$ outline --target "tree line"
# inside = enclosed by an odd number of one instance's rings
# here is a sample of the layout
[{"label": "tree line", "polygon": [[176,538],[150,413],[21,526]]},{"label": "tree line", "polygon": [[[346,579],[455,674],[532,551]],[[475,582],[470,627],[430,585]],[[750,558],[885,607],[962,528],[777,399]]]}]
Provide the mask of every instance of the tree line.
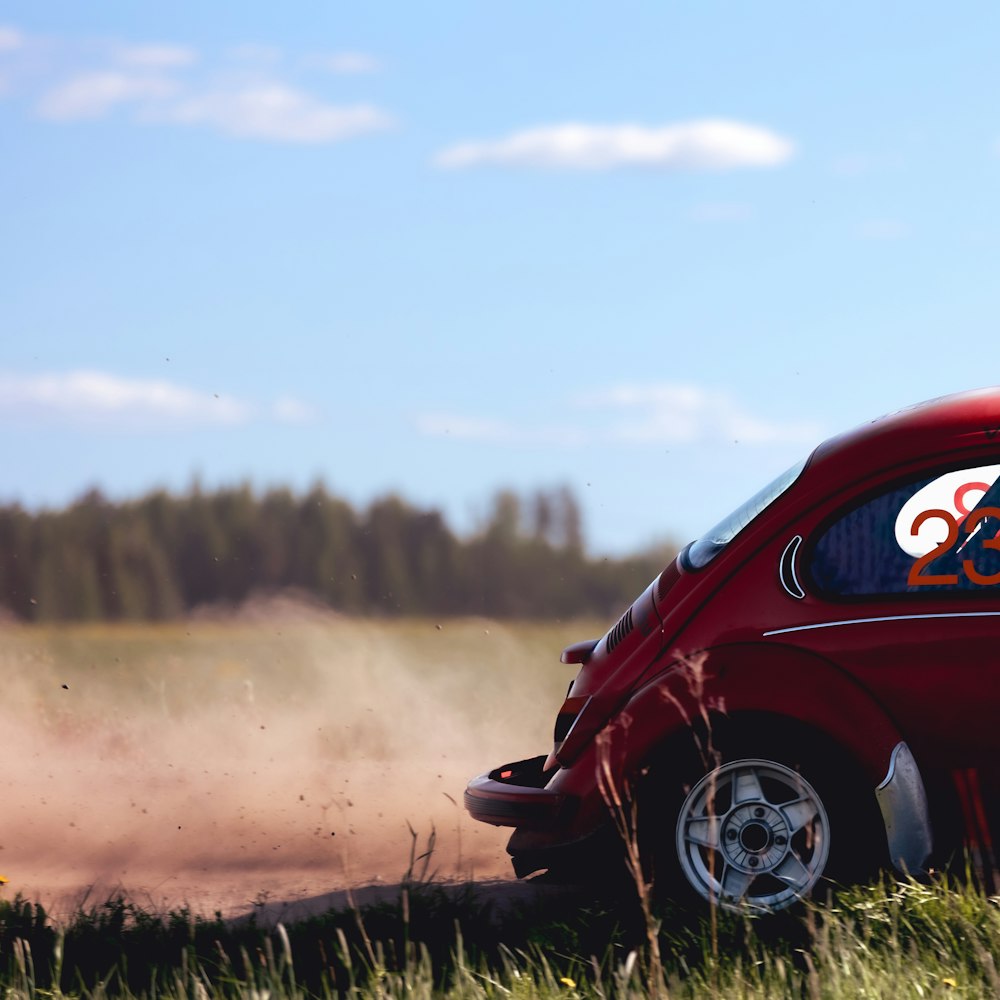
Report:
[{"label": "tree line", "polygon": [[196,486],[182,496],[158,490],[133,501],[114,503],[93,489],[63,510],[30,512],[16,503],[0,507],[0,612],[24,621],[169,620],[205,606],[236,606],[252,597],[296,590],[340,612],[370,615],[479,615],[543,618],[617,614],[659,572],[674,552],[667,548],[622,559],[596,558],[586,555],[579,505],[568,488],[543,490],[524,496],[505,490],[495,495],[480,530],[464,538],[452,531],[439,511],[420,509],[393,495],[379,498],[360,511],[319,484],[303,495],[279,488],[259,494],[247,485],[207,492]]}]

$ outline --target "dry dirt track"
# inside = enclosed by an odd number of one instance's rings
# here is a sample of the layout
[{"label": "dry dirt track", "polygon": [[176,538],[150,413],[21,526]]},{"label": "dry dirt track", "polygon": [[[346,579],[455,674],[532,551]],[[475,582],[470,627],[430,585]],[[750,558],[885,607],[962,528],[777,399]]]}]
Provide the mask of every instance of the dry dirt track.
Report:
[{"label": "dry dirt track", "polygon": [[[3,891],[8,898],[16,892],[41,903],[57,918],[120,893],[146,909],[158,912],[184,907],[207,916],[219,910],[228,917],[258,907],[321,899],[364,885],[369,896],[381,886],[398,885],[416,856],[415,872],[447,881],[511,879],[511,870],[503,847],[508,832],[469,821],[454,802],[462,795],[447,770],[437,770],[419,787],[387,763],[341,765],[340,787],[332,792],[328,774],[307,774],[302,763],[272,764],[266,778],[245,774],[239,762],[221,764],[173,753],[165,757],[166,778],[129,759],[121,768],[104,758],[78,754],[56,759],[49,752],[46,771],[26,787],[8,784],[3,821],[2,872],[11,880]],[[426,863],[418,858],[429,846],[434,849]]]},{"label": "dry dirt track", "polygon": [[[79,908],[89,909],[111,899],[123,898],[149,914],[164,914],[182,907],[195,914],[211,917],[218,913],[226,919],[238,920],[252,916],[260,923],[271,925],[279,921],[289,923],[335,910],[340,911],[382,903],[394,904],[400,901],[405,887],[400,883],[377,883],[330,890],[308,873],[274,872],[268,875],[236,880],[230,877],[211,875],[190,886],[171,878],[146,888],[139,886],[129,889],[123,884],[101,883],[85,887],[71,877],[64,882],[53,879],[28,896],[31,900],[43,900],[48,914],[57,923],[67,922]],[[464,897],[469,895],[493,912],[501,914],[544,897],[572,898],[577,890],[536,881],[519,881],[515,879],[485,879],[473,882],[440,880],[433,883],[434,887]],[[246,892],[247,883],[265,886],[251,899]]]},{"label": "dry dirt track", "polygon": [[415,830],[417,855],[435,838],[428,873],[449,881],[512,879],[505,847],[508,831],[471,822],[460,805],[465,783],[478,770],[545,750],[569,673],[557,660],[562,645],[594,630],[587,626],[512,626],[485,621],[376,623],[334,619],[300,620],[286,614],[278,618],[176,625],[3,630],[0,665],[5,680],[0,712],[7,762],[0,775],[0,872],[10,880],[0,892],[39,901],[57,918],[121,893],[152,911],[186,907],[198,913],[235,915],[256,905],[316,900],[346,887],[399,884],[409,865]]}]

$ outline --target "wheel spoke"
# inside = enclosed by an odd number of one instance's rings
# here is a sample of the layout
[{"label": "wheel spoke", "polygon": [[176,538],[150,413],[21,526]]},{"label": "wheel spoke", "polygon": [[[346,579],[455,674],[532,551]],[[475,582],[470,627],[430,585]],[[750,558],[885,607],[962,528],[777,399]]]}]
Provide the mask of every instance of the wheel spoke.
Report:
[{"label": "wheel spoke", "polygon": [[689,842],[711,849],[718,849],[720,844],[719,829],[720,825],[717,818],[713,816],[711,817],[693,819],[688,822],[685,833],[685,839]]},{"label": "wheel spoke", "polygon": [[798,891],[807,886],[811,875],[808,869],[793,851],[789,851],[784,860],[773,870],[772,874]]},{"label": "wheel spoke", "polygon": [[727,866],[721,881],[722,895],[728,899],[737,901],[742,900],[754,879],[755,875],[742,872],[735,868]]},{"label": "wheel spoke", "polygon": [[816,802],[810,798],[804,798],[797,801],[785,804],[780,807],[785,817],[789,827],[789,834],[793,835],[812,821],[816,817],[818,810]]},{"label": "wheel spoke", "polygon": [[734,805],[750,801],[765,801],[762,788],[755,769],[747,767],[737,771],[733,780],[733,801]]}]

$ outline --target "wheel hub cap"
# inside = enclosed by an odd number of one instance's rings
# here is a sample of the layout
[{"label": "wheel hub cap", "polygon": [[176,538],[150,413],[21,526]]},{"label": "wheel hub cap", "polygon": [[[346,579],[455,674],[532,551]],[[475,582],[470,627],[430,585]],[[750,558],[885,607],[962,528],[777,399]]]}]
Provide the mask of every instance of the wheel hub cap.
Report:
[{"label": "wheel hub cap", "polygon": [[726,861],[742,871],[750,873],[760,873],[772,870],[783,860],[788,849],[788,828],[780,813],[766,804],[743,804],[727,816],[723,825],[722,847]]}]

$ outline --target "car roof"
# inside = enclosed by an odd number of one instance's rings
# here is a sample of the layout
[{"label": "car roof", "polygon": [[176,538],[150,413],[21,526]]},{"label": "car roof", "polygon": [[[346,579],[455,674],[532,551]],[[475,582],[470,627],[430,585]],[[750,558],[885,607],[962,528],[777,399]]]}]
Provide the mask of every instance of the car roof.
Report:
[{"label": "car roof", "polygon": [[846,471],[856,480],[922,458],[927,458],[978,445],[1000,452],[1000,387],[989,387],[941,397],[888,414],[827,440],[816,448],[809,463],[811,476],[820,472],[841,478]]}]

